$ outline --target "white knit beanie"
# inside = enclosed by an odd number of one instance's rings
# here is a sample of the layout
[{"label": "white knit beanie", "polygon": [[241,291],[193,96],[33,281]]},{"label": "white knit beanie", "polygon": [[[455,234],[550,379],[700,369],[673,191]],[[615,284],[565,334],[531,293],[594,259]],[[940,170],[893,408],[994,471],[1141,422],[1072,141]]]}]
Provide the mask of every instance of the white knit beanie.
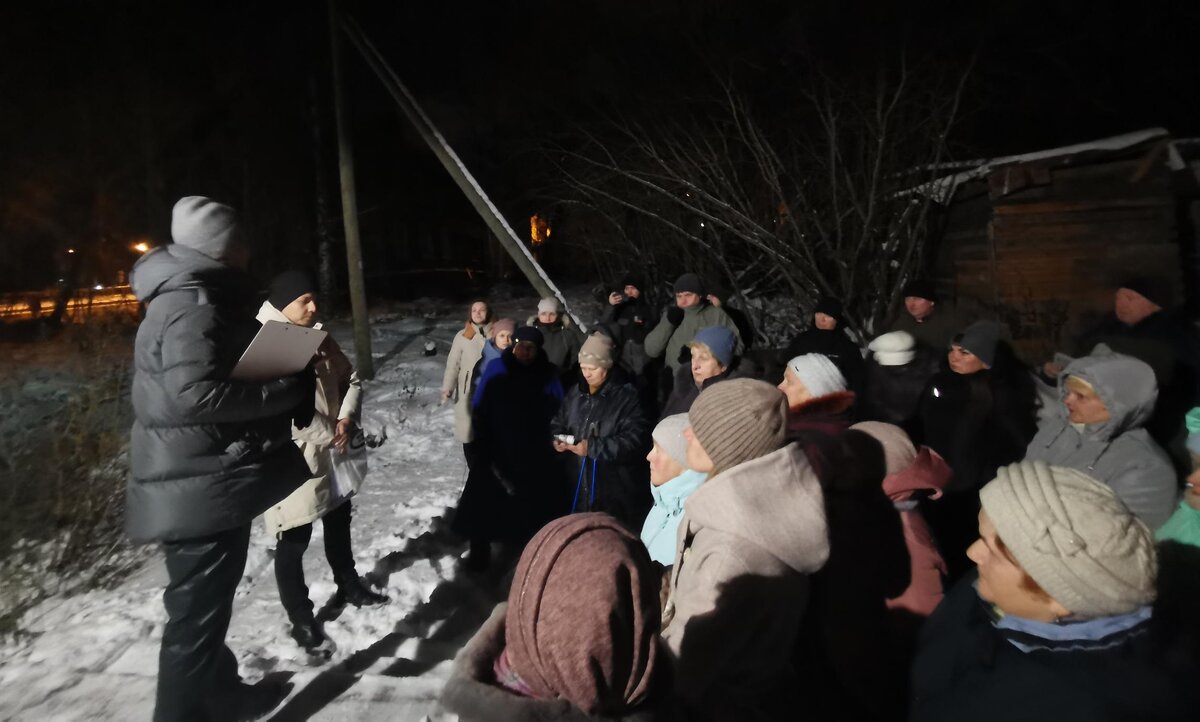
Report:
[{"label": "white knit beanie", "polygon": [[683,467],[687,469],[686,449],[687,441],[683,434],[689,424],[687,413],[668,416],[661,420],[653,430],[652,437],[655,443],[669,456]]},{"label": "white knit beanie", "polygon": [[905,331],[896,331],[880,335],[873,340],[868,347],[873,353],[875,361],[882,366],[902,366],[911,362],[915,356],[915,340],[912,335]]},{"label": "white knit beanie", "polygon": [[171,235],[174,241],[218,261],[224,261],[233,247],[239,243],[236,213],[233,208],[201,196],[190,196],[180,199],[172,209]]},{"label": "white knit beanie", "polygon": [[560,306],[558,300],[552,297],[541,298],[537,307],[538,314],[545,313],[560,313]]},{"label": "white knit beanie", "polygon": [[834,393],[847,390],[847,383],[843,375],[836,366],[829,358],[822,354],[811,353],[798,356],[790,360],[787,365],[810,393],[813,398],[818,398]]},{"label": "white knit beanie", "polygon": [[1110,487],[1074,469],[1050,466],[1043,461],[1023,461],[998,470],[996,479],[980,489],[980,502],[1000,537],[1020,565],[1039,586],[1076,616],[1091,618],[1125,614],[1154,601],[1155,596],[1156,556],[1153,537],[1148,528],[1124,505]]}]

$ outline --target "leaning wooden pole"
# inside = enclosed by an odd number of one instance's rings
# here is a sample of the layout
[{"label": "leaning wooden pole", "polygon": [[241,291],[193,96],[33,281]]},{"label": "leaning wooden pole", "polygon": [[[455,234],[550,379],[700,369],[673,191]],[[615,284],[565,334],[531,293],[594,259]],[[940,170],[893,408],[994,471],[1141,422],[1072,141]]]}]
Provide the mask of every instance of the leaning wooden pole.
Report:
[{"label": "leaning wooden pole", "polygon": [[332,71],[343,219],[346,245],[348,279],[353,321],[357,372],[361,378],[371,379],[375,376],[371,348],[369,320],[366,300],[357,207],[353,156],[341,65],[340,17],[336,0],[328,0],[332,63]]},{"label": "leaning wooden pole", "polygon": [[342,27],[350,39],[377,75],[387,90],[482,218],[524,275],[540,295],[557,297],[566,314],[583,330],[587,329],[571,311],[564,296],[537,262],[527,247],[522,242],[448,143],[383,57],[351,18],[345,16]]}]

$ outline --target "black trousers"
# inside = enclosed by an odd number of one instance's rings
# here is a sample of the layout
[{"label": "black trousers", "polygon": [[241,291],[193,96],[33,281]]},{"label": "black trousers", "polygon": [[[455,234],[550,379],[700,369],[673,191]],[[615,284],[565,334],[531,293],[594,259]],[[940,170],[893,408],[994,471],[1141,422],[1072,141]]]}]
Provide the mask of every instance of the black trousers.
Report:
[{"label": "black trousers", "polygon": [[246,565],[250,527],[246,525],[212,536],[163,544],[169,581],[163,597],[168,619],[161,643],[154,720],[158,722],[220,719],[221,700],[240,683],[235,657],[225,644],[235,592]]},{"label": "black trousers", "polygon": [[[311,539],[312,527],[310,523],[283,531],[278,537],[274,566],[280,599],[289,618],[294,623],[312,622],[313,606],[304,578],[303,557]],[[347,500],[321,518],[324,532],[324,545],[326,557],[338,583],[356,573],[350,538],[351,501]]]}]

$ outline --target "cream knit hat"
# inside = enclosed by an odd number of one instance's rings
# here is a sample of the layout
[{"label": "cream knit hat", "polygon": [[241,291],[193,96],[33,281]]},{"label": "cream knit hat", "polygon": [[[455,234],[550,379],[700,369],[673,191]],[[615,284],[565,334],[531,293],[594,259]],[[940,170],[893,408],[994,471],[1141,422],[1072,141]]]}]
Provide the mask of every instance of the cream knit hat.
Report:
[{"label": "cream knit hat", "polygon": [[1155,598],[1156,554],[1152,535],[1148,528],[1128,510],[1109,486],[1073,469],[1051,466],[1042,461],[1023,461],[998,470],[997,477],[980,491],[981,505],[1001,538],[1019,564],[1045,591],[1074,614],[1088,619],[1127,613],[1152,602]]},{"label": "cream knit hat", "polygon": [[778,388],[759,380],[741,378],[714,384],[700,393],[687,415],[695,437],[714,464],[710,477],[750,460],[764,456],[784,446],[786,439],[788,406],[786,398]]},{"label": "cream knit hat", "polygon": [[604,334],[596,333],[587,338],[578,354],[578,362],[582,365],[589,365],[609,369],[614,365],[613,356],[614,347],[612,339]]}]

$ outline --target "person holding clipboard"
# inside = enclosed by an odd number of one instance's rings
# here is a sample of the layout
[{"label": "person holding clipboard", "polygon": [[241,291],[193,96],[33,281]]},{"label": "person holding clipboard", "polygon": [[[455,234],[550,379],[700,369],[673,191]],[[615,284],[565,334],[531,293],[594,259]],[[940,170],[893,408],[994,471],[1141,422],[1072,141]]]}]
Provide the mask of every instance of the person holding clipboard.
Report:
[{"label": "person holding clipboard", "polygon": [[[362,387],[354,368],[332,337],[326,334],[313,362],[316,376],[315,410],[312,422],[304,429],[293,428],[293,438],[309,466],[310,478],[293,493],[264,512],[266,527],[277,539],[274,567],[280,598],[292,626],[291,637],[311,656],[328,659],[335,648],[316,620],[303,573],[303,556],[311,539],[313,521],[323,520],[325,554],[337,584],[336,605],[352,604],[359,607],[386,603],[387,597],[370,589],[356,571],[350,536],[351,497],[356,489],[332,483],[330,453],[345,453],[361,413]],[[269,298],[263,303],[256,318],[260,323],[281,322],[307,328],[321,328],[316,321],[317,308],[314,284],[306,273],[294,270],[281,273],[271,282]]]},{"label": "person holding clipboard", "polygon": [[130,273],[132,290],[147,309],[136,335],[131,396],[135,419],[131,433],[125,515],[126,531],[135,543],[161,542],[168,580],[163,600],[167,615],[160,651],[154,720],[246,719],[259,717],[278,704],[288,692],[286,686],[268,681],[252,686],[241,683],[236,658],[225,644],[236,589],[245,569],[252,520],[301,485],[310,476],[301,453],[291,441],[291,428],[308,426],[313,414],[313,372],[237,380],[232,370],[256,329],[251,317],[256,288],[246,270],[250,254],[232,208],[205,197],[189,196],[178,201],[172,210],[171,243],[145,253]]}]

